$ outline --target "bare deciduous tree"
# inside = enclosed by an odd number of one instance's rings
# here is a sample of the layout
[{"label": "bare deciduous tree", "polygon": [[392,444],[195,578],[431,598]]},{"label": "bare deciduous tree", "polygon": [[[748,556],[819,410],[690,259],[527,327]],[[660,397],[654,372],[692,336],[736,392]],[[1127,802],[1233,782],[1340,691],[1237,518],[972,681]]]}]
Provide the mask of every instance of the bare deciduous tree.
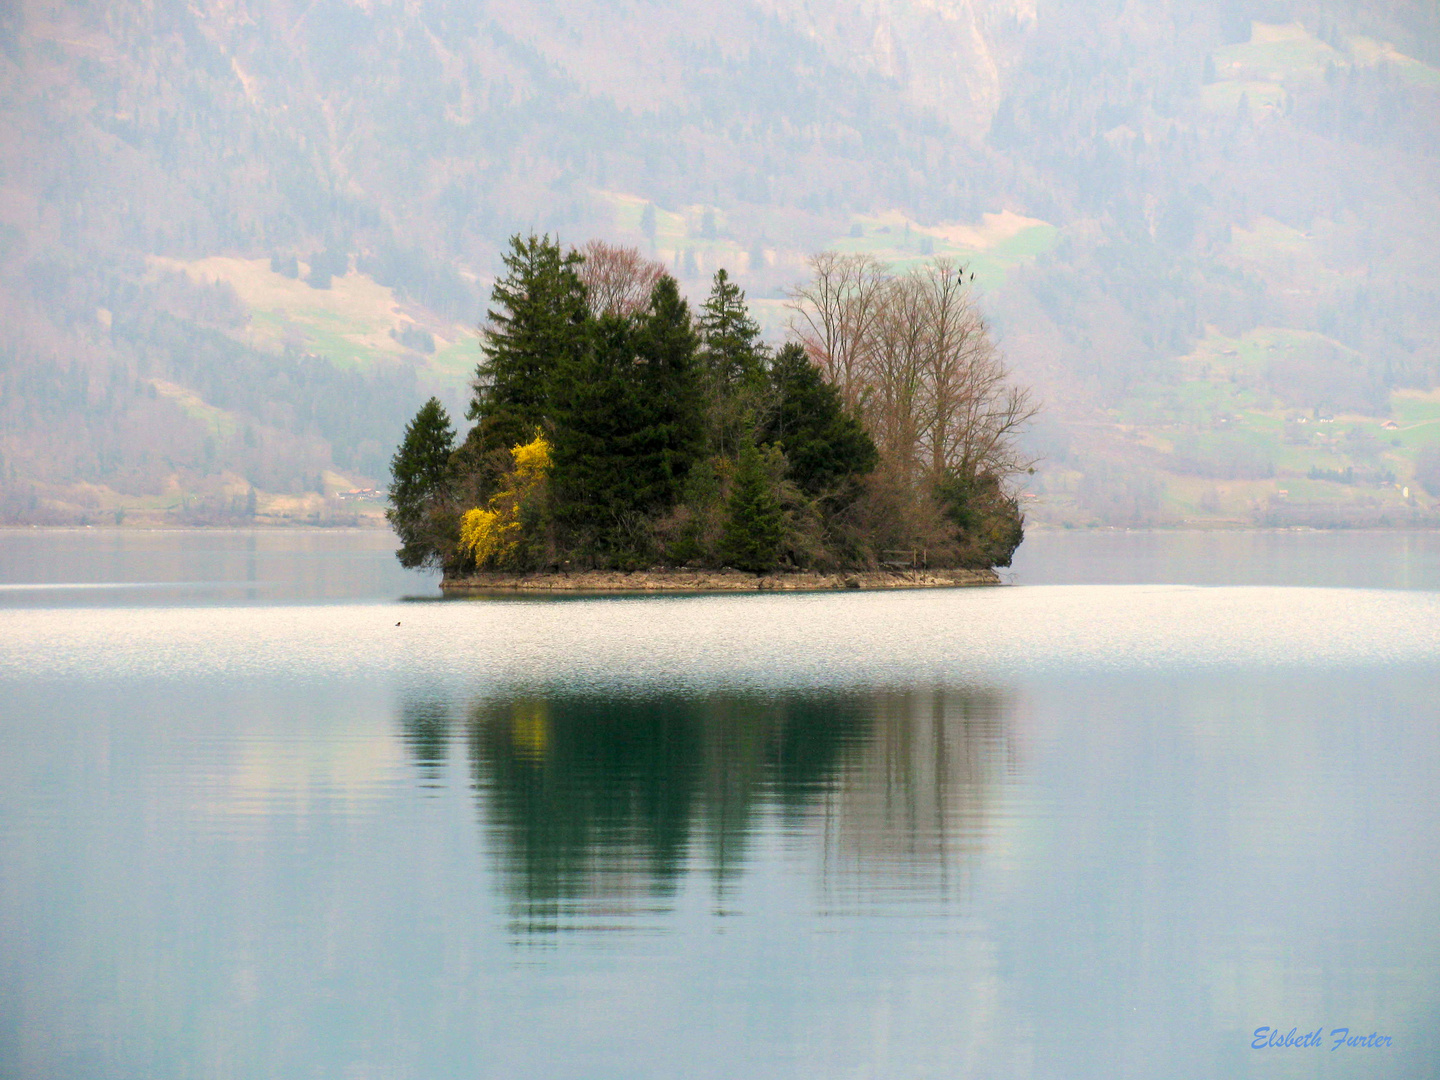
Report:
[{"label": "bare deciduous tree", "polygon": [[925,298],[922,318],[926,342],[925,413],[919,432],[930,470],[934,476],[948,471],[970,479],[985,472],[1004,480],[1032,464],[1022,458],[1015,439],[1039,411],[1028,388],[1014,384],[977,305],[965,270],[948,259],[938,258],[913,274]]},{"label": "bare deciduous tree", "polygon": [[887,280],[878,292],[875,318],[868,347],[860,350],[862,378],[865,388],[861,401],[868,426],[883,457],[907,476],[915,475],[925,434],[929,392],[926,382],[930,346],[926,316],[928,299],[918,278],[908,277]]},{"label": "bare deciduous tree", "polygon": [[867,387],[865,376],[867,357],[873,341],[888,269],[874,257],[825,252],[811,258],[812,280],[792,294],[793,328],[813,360],[819,365],[850,407],[860,410]]},{"label": "bare deciduous tree", "polygon": [[987,475],[1003,481],[1028,467],[1017,446],[1017,437],[1038,411],[1027,388],[1014,385],[976,304],[972,288],[973,276],[951,260],[939,258],[898,277],[871,256],[825,253],[811,259],[812,280],[792,294],[793,328],[814,360],[841,391],[847,403],[861,412],[885,460],[895,474],[913,479],[957,476],[968,481]]},{"label": "bare deciduous tree", "polygon": [[643,309],[649,301],[654,285],[666,273],[663,264],[644,258],[636,248],[611,245],[599,240],[591,240],[578,252],[584,259],[578,270],[594,314],[631,315]]}]

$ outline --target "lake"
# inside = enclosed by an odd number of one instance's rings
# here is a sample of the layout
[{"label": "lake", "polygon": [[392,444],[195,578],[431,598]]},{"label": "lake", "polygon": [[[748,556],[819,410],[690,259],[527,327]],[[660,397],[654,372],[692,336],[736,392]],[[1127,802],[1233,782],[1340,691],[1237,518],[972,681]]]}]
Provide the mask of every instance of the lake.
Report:
[{"label": "lake", "polygon": [[789,595],[440,600],[434,577],[400,570],[388,535],[363,532],[9,531],[0,537],[0,1075],[17,1077],[1072,1078],[1416,1077],[1434,1074],[1440,1043],[1440,535],[1393,533],[1037,533],[1020,549],[1007,588]]}]

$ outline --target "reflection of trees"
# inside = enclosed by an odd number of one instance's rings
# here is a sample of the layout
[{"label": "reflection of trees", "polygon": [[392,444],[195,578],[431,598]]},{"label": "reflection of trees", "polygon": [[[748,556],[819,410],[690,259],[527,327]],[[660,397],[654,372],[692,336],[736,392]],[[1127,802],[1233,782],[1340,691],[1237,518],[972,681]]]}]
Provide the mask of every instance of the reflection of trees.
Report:
[{"label": "reflection of trees", "polygon": [[450,734],[450,718],[447,706],[442,702],[431,699],[419,699],[406,702],[402,709],[401,723],[403,739],[418,767],[426,786],[438,786],[447,758]]},{"label": "reflection of trees", "polygon": [[[562,694],[494,699],[476,705],[465,726],[469,757],[486,829],[517,919],[529,931],[643,911],[673,893],[688,870],[705,868],[721,893],[741,876],[758,819],[769,816],[788,831],[814,836],[827,890],[908,887],[944,891],[985,827],[994,782],[1006,766],[1010,743],[1004,699],[993,693],[938,690],[901,694],[869,692],[616,696]],[[418,701],[404,708],[404,738],[423,774],[433,779],[443,767],[449,727],[443,708]]]},{"label": "reflection of trees", "polygon": [[827,891],[833,898],[874,896],[892,902],[902,899],[945,900],[963,892],[969,869],[988,832],[997,787],[1015,766],[1009,702],[1004,695],[988,690],[935,689],[874,697],[873,733],[826,803],[824,872]]},{"label": "reflection of trees", "polygon": [[[700,857],[721,884],[739,872],[757,811],[766,804],[796,813],[830,784],[851,748],[868,733],[868,713],[844,697],[596,697],[561,695],[481,703],[470,717],[469,737],[472,766],[507,885],[527,926],[539,929],[579,912],[579,902],[599,898],[625,911],[673,891],[692,859]],[[697,832],[705,840],[703,853],[693,851]],[[585,912],[600,913],[587,902]]]}]

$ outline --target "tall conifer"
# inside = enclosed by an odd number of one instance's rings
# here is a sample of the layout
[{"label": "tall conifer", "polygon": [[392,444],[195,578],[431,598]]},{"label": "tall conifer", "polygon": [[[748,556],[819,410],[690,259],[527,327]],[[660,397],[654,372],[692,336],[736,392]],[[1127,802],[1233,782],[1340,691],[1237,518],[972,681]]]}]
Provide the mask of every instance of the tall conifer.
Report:
[{"label": "tall conifer", "polygon": [[632,467],[636,418],[641,406],[636,397],[635,360],[635,326],[632,318],[606,313],[595,320],[590,347],[564,366],[556,385],[552,487],[555,516],[578,555],[605,563],[626,546],[623,533],[637,511],[637,480]]},{"label": "tall conifer", "polygon": [[666,274],[654,286],[648,307],[640,321],[636,333],[637,427],[634,445],[638,503],[648,510],[666,509],[675,502],[691,466],[701,451],[701,422],[703,405],[697,354],[698,339],[693,327],[689,306],[681,296],[674,278]]},{"label": "tall conifer", "polygon": [[467,418],[479,422],[469,441],[473,448],[488,452],[528,442],[551,417],[555,375],[560,368],[575,361],[585,349],[589,320],[584,288],[576,269],[581,260],[575,252],[566,253],[548,236],[521,238],[517,233],[503,259],[507,274],[495,283],[482,343],[484,358],[478,367]]},{"label": "tall conifer", "polygon": [[713,379],[723,387],[732,388],[757,382],[763,373],[766,353],[759,326],[749,314],[744,293],[729,277],[727,271],[722,268],[715,274],[711,292],[703,305],[699,320],[700,334],[704,344],[704,362]]},{"label": "tall conifer", "polygon": [[704,373],[708,437],[713,452],[732,458],[746,442],[753,440],[756,418],[763,410],[764,374],[767,357],[759,326],[748,312],[743,292],[722,269],[716,272],[711,292],[702,307],[698,322],[703,346],[701,354]]},{"label": "tall conifer", "polygon": [[406,428],[403,439],[391,462],[390,505],[385,514],[403,544],[396,554],[402,565],[410,568],[436,564],[442,555],[431,519],[433,513],[448,495],[452,478],[451,465],[455,434],[446,410],[433,396],[420,409]]},{"label": "tall conifer", "polygon": [[606,562],[643,555],[633,523],[673,507],[699,448],[700,397],[697,382],[696,340],[688,307],[668,274],[655,284],[647,310],[636,316],[602,315],[595,323],[591,347],[563,369],[556,389],[554,488],[557,518],[594,557]]}]

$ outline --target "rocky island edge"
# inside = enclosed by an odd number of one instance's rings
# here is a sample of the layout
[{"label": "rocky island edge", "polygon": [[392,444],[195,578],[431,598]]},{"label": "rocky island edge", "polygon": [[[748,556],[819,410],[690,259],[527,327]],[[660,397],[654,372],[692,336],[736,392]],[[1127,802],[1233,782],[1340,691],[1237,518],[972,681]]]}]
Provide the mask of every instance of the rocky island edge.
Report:
[{"label": "rocky island edge", "polygon": [[994,569],[937,569],[841,571],[832,573],[797,571],[761,574],[725,569],[656,568],[636,571],[608,570],[559,571],[524,573],[483,572],[444,577],[439,587],[448,595],[461,596],[500,593],[699,593],[763,591],[808,591],[910,589],[1001,585],[1001,579]]}]

